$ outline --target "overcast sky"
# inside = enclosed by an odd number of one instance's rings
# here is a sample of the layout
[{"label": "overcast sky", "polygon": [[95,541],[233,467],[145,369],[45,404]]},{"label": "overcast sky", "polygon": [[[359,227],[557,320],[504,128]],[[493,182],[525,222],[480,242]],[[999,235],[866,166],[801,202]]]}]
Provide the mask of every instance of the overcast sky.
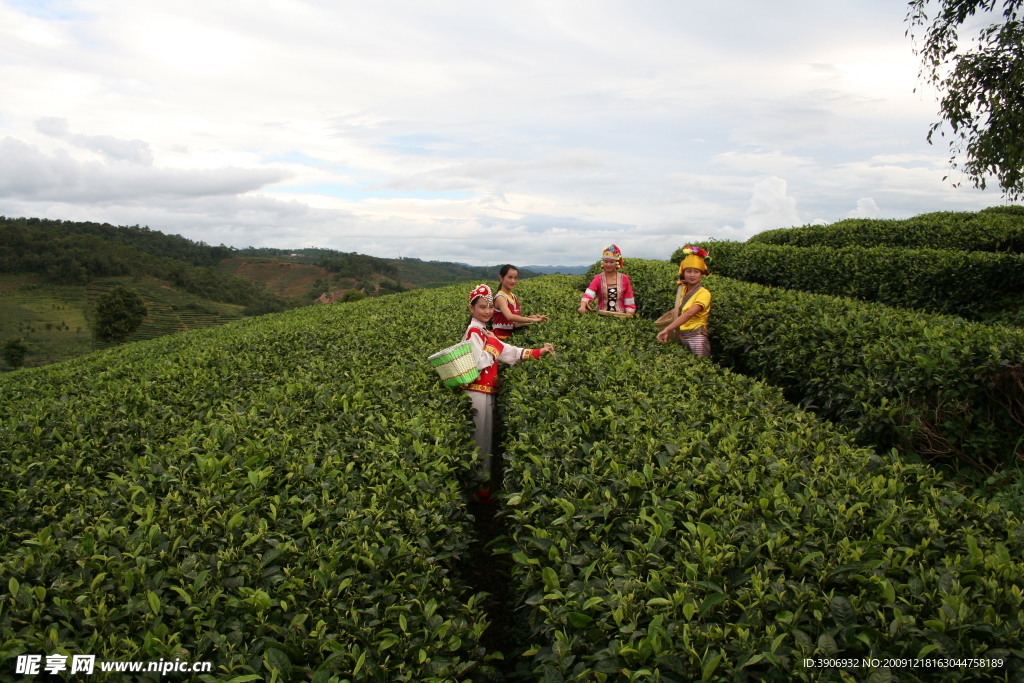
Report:
[{"label": "overcast sky", "polygon": [[607,243],[616,242],[626,257],[664,258],[686,242],[704,238],[743,239],[763,229],[857,217],[901,218],[936,210],[975,210],[1003,202],[998,191],[950,187],[947,147],[924,140],[938,109],[935,91],[920,87],[902,2],[867,0],[837,3],[806,0],[571,2],[408,1],[368,2],[19,1],[0,0],[0,214],[137,224],[217,245],[286,247],[321,246],[385,257],[408,256],[475,263],[574,264],[593,262]]}]

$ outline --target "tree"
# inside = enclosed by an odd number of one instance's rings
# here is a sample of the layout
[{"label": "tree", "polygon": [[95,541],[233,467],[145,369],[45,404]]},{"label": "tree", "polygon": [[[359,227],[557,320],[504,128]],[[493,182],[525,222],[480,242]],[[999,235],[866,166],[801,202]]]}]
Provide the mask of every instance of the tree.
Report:
[{"label": "tree", "polygon": [[357,289],[352,289],[345,292],[342,296],[340,300],[342,302],[353,302],[358,301],[366,297],[365,293]]},{"label": "tree", "polygon": [[11,367],[16,369],[22,366],[28,350],[27,344],[22,338],[13,336],[4,340],[0,347],[0,351],[5,362]]},{"label": "tree", "polygon": [[94,334],[97,340],[104,342],[122,343],[138,329],[148,312],[147,308],[142,298],[122,285],[118,285],[109,292],[98,297],[95,304],[95,315]]},{"label": "tree", "polygon": [[[1001,16],[996,8],[1000,0],[935,0],[938,11],[931,19],[925,11],[933,0],[910,0],[907,18],[909,27],[907,32],[915,42],[914,53],[922,58],[921,79],[940,90],[940,121],[931,126],[927,138],[930,144],[935,133],[947,122],[952,130],[950,163],[953,169],[960,168],[977,188],[985,189],[988,177],[995,177],[1004,195],[1013,200],[1024,196],[1024,27],[1018,17],[1023,0],[1003,0]],[[958,32],[964,22],[979,13],[991,13],[1002,20],[982,27],[973,45],[961,44]],[[915,32],[925,26],[922,43],[918,44]],[[966,160],[958,164],[958,154],[966,152]]]}]

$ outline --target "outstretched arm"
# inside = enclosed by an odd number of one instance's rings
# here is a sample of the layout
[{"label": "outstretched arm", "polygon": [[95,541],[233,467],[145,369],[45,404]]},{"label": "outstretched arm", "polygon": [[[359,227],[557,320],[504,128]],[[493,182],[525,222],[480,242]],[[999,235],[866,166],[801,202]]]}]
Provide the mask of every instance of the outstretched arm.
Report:
[{"label": "outstretched arm", "polygon": [[494,306],[504,315],[506,319],[512,322],[525,323],[534,322],[544,316],[524,316],[513,314],[509,305],[507,298],[504,296],[497,296],[494,301]]},{"label": "outstretched arm", "polygon": [[601,276],[599,273],[591,282],[581,299],[581,302],[577,312],[584,313],[590,312],[589,305],[597,296],[597,290],[600,286],[600,280]]},{"label": "outstretched arm", "polygon": [[676,329],[687,322],[691,318],[703,309],[703,305],[699,303],[695,303],[688,308],[656,336],[658,340],[664,342],[668,340],[668,336],[671,331]]}]

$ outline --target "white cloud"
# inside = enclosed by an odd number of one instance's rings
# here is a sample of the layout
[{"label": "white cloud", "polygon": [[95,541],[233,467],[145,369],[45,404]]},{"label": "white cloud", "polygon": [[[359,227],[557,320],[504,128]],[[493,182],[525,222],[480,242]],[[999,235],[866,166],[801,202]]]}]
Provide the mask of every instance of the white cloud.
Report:
[{"label": "white cloud", "polygon": [[774,150],[770,152],[758,151],[747,152],[732,150],[715,155],[711,159],[712,163],[725,165],[737,171],[776,174],[789,174],[799,169],[811,168],[815,166],[813,158],[792,156],[785,154],[779,150]]},{"label": "white cloud", "polygon": [[787,184],[785,180],[774,176],[769,176],[758,182],[754,186],[744,223],[744,230],[751,234],[771,229],[788,227],[802,223],[796,211],[797,199],[787,196]]},{"label": "white cloud", "polygon": [[879,214],[879,208],[873,198],[864,198],[858,199],[856,209],[849,213],[847,217],[854,218],[877,218]]},{"label": "white cloud", "polygon": [[121,162],[107,164],[77,161],[64,150],[48,154],[15,138],[7,137],[0,141],[0,197],[15,198],[23,200],[91,204],[110,202],[140,203],[156,199],[169,200],[208,196],[236,195],[255,190],[266,184],[281,180],[287,176],[283,172],[269,169],[250,169],[230,168],[191,170],[156,168]]},{"label": "white cloud", "polygon": [[472,2],[310,3],[299,0],[145,3],[75,0],[45,5],[0,1],[0,163],[0,213],[132,223],[239,246],[320,244],[382,255],[417,255],[477,262],[585,263],[612,240],[628,254],[665,258],[683,242],[710,237],[741,239],[763,229],[813,220],[838,221],[862,198],[875,198],[892,218],[946,208],[978,208],[998,201],[997,195],[944,184],[947,152],[924,139],[937,107],[931,95],[915,94],[916,62],[904,33],[904,8],[890,3],[626,3],[528,2],[514,5]]},{"label": "white cloud", "polygon": [[113,161],[126,161],[146,166],[153,165],[153,154],[149,144],[141,140],[122,140],[109,135],[91,136],[71,133],[67,119],[52,117],[43,117],[35,121],[35,130],[46,135],[65,140],[76,146],[98,153],[106,159]]}]

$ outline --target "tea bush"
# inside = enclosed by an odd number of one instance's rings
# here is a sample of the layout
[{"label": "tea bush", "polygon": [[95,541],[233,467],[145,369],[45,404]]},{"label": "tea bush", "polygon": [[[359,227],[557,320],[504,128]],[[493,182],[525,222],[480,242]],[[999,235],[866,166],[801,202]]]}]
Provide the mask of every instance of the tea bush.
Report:
[{"label": "tea bush", "polygon": [[939,212],[924,214],[908,219],[847,219],[828,225],[814,225],[765,231],[750,238],[749,242],[795,246],[862,247],[898,247],[976,251],[1006,251],[1024,254],[1024,206],[1008,207],[991,207],[976,213],[968,212]]},{"label": "tea bush", "polygon": [[12,681],[13,657],[21,653],[86,653],[104,660],[213,660],[216,681],[247,675],[276,680],[427,681],[467,680],[485,659],[478,640],[487,623],[468,587],[450,573],[467,551],[471,529],[459,480],[475,465],[468,403],[442,388],[423,357],[459,337],[462,321],[433,314],[436,309],[459,310],[464,304],[461,290],[449,288],[350,304],[318,307],[152,340],[57,365],[13,373],[0,381],[0,577],[0,679]]},{"label": "tea bush", "polygon": [[[759,243],[711,242],[700,244],[713,254],[708,263],[713,273],[748,282],[821,294],[850,297],[897,306],[955,315],[977,320],[983,313],[1000,311],[1017,302],[1024,287],[1024,257],[1016,254],[880,247],[864,248],[798,247]],[[671,260],[678,262],[683,255],[677,250]]]},{"label": "tea bush", "polygon": [[[856,300],[767,287],[714,275],[704,280],[713,295],[710,328],[714,359],[785,389],[786,397],[847,428],[863,443],[886,449],[894,445],[929,458],[937,458],[989,471],[1011,464],[1020,450],[1024,424],[1024,331],[964,321],[960,318],[902,310]],[[675,299],[677,266],[670,263],[632,259],[628,263],[637,300],[643,300],[647,316],[655,316],[671,308]]]},{"label": "tea bush", "polygon": [[[1020,641],[1024,619],[1024,525],[995,506],[962,495],[929,468],[856,446],[848,436],[784,401],[778,390],[698,359],[676,345],[658,345],[650,321],[564,315],[520,335],[517,345],[551,341],[560,350],[557,359],[508,371],[501,403],[506,416],[507,501],[514,575],[530,637],[520,677],[538,681],[608,681],[865,680],[1019,680],[1024,662]],[[851,668],[844,672],[803,667],[803,658],[907,657],[935,662],[951,656],[1004,660],[997,668]],[[578,296],[578,280],[547,278],[519,285],[530,309],[571,311]],[[647,277],[669,265],[628,261],[639,299],[651,291]],[[735,283],[716,277],[712,286],[717,302],[735,295]]]}]

